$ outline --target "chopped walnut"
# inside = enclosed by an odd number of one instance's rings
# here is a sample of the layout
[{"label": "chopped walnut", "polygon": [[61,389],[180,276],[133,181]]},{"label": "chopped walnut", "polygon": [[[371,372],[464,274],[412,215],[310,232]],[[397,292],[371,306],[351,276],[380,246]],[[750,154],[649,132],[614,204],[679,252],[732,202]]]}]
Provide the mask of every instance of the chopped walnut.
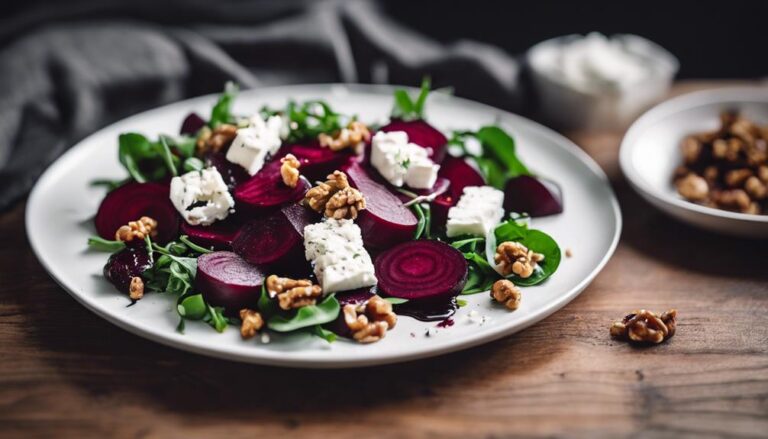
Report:
[{"label": "chopped walnut", "polygon": [[132,278],[129,287],[129,296],[131,300],[135,301],[139,300],[143,297],[144,293],[144,285],[143,281],[141,277],[136,276]]},{"label": "chopped walnut", "polygon": [[222,124],[212,130],[206,126],[200,132],[196,141],[196,151],[198,156],[202,156],[209,152],[218,152],[230,145],[237,135],[237,126],[230,124]]},{"label": "chopped walnut", "polygon": [[519,306],[521,299],[521,292],[519,288],[515,286],[513,282],[503,279],[495,282],[492,286],[490,293],[491,297],[498,302],[503,304],[510,310],[516,310]]},{"label": "chopped walnut", "polygon": [[355,219],[360,211],[366,208],[365,198],[358,190],[349,186],[346,174],[338,170],[329,176],[327,181],[319,184],[308,191],[305,197],[305,203],[314,210],[323,213],[327,218],[342,219]]},{"label": "chopped walnut", "polygon": [[703,147],[702,142],[693,136],[688,136],[690,137],[685,138],[681,144],[681,148],[685,164],[692,164],[697,162],[701,155]]},{"label": "chopped walnut", "polygon": [[367,126],[361,122],[357,121],[353,121],[345,128],[343,128],[332,136],[325,133],[319,134],[318,139],[321,146],[329,148],[334,151],[339,151],[346,148],[353,148],[358,151],[364,143],[370,140],[370,132]]},{"label": "chopped walnut", "polygon": [[756,200],[761,200],[765,199],[768,195],[768,185],[764,184],[758,177],[752,176],[745,181],[744,188],[751,197]]},{"label": "chopped walnut", "polygon": [[353,339],[361,343],[370,343],[378,341],[386,335],[387,330],[394,328],[397,321],[397,315],[393,312],[391,304],[377,295],[370,298],[368,301],[361,304],[348,304],[344,306],[342,310],[345,322],[352,333]]},{"label": "chopped walnut", "polygon": [[284,184],[289,187],[294,188],[297,186],[300,177],[299,168],[301,164],[297,158],[292,154],[287,154],[286,156],[280,159],[281,164],[280,173]]},{"label": "chopped walnut", "polygon": [[610,333],[612,337],[638,343],[648,343],[657,344],[669,339],[675,334],[676,326],[676,310],[672,309],[659,316],[652,312],[644,309],[632,312],[620,320],[615,321],[610,328]]},{"label": "chopped walnut", "polygon": [[758,168],[757,175],[760,180],[765,183],[768,183],[768,165],[763,165]]},{"label": "chopped walnut", "polygon": [[685,177],[677,180],[675,184],[680,195],[691,201],[703,201],[707,199],[709,192],[709,187],[707,182],[704,178],[692,173]]},{"label": "chopped walnut", "polygon": [[742,186],[747,179],[753,175],[752,170],[745,168],[735,169],[727,172],[724,177],[725,184],[731,187],[738,187]]},{"label": "chopped walnut", "polygon": [[289,278],[284,278],[274,275],[270,275],[266,281],[266,288],[271,298],[277,297],[280,309],[287,310],[299,308],[316,304],[316,299],[322,295],[322,288],[318,285],[313,285],[310,280],[302,279],[296,280]]},{"label": "chopped walnut", "polygon": [[712,198],[713,200],[719,208],[732,210],[745,211],[749,209],[752,202],[748,194],[743,189],[733,189],[731,190],[717,191],[712,194]]},{"label": "chopped walnut", "polygon": [[240,310],[239,315],[242,322],[240,330],[242,339],[248,339],[254,337],[257,333],[264,325],[264,321],[261,315],[256,311],[246,308]]},{"label": "chopped walnut", "polygon": [[119,241],[128,242],[134,239],[144,240],[146,236],[155,237],[157,234],[157,228],[158,224],[156,220],[146,216],[142,216],[138,221],[131,221],[126,225],[121,226],[115,233],[115,240]]},{"label": "chopped walnut", "polygon": [[502,274],[506,276],[514,273],[522,278],[527,278],[532,275],[538,263],[544,260],[544,255],[532,251],[519,242],[507,241],[498,245],[494,259],[495,263],[500,266]]}]

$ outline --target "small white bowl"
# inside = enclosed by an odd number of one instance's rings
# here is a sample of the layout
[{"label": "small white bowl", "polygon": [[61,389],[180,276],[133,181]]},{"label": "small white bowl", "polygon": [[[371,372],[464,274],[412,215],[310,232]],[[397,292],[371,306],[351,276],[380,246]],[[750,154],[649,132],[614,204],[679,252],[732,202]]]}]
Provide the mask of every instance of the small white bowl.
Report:
[{"label": "small white bowl", "polygon": [[731,109],[739,111],[749,119],[759,124],[768,124],[768,87],[745,87],[709,90],[691,93],[670,100],[658,105],[639,118],[629,129],[621,143],[620,156],[620,166],[627,179],[643,198],[664,212],[680,220],[701,228],[730,235],[760,238],[768,238],[768,215],[754,215],[731,212],[703,206],[687,201],[678,195],[672,183],[673,170],[683,162],[679,146],[684,137],[692,133],[714,130],[720,126],[719,116],[722,111]]},{"label": "small white bowl", "polygon": [[665,96],[679,67],[677,58],[660,46],[640,36],[625,34],[611,36],[611,39],[621,41],[627,51],[654,64],[654,74],[641,82],[622,90],[609,90],[598,88],[588,89],[576,87],[554,72],[548,67],[562,46],[585,37],[581,35],[575,34],[555,38],[536,44],[525,54],[537,103],[539,116],[547,123],[561,129],[577,129],[608,130],[625,128],[642,112]]}]

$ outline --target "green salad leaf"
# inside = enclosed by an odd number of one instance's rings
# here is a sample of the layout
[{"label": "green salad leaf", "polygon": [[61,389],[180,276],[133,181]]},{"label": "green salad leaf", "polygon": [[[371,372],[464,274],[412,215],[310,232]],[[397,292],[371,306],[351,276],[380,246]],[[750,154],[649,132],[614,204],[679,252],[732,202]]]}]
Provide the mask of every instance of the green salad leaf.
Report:
[{"label": "green salad leaf", "polygon": [[232,104],[240,88],[234,82],[227,82],[224,91],[219,97],[215,105],[213,106],[208,124],[211,128],[215,128],[223,124],[234,122],[234,117],[231,113]]},{"label": "green salad leaf", "polygon": [[[522,175],[532,175],[528,168],[519,158],[516,153],[515,139],[499,126],[493,125],[481,127],[477,132],[467,131],[455,131],[448,144],[458,148],[461,156],[471,158],[475,163],[488,184],[502,190],[509,179]],[[480,144],[480,150],[473,149],[468,146],[468,142],[475,142]]]},{"label": "green salad leaf", "polygon": [[316,325],[312,327],[312,331],[313,335],[317,336],[325,340],[329,343],[333,343],[339,337],[335,333],[322,327],[321,325]]},{"label": "green salad leaf", "polygon": [[88,240],[88,244],[89,248],[96,251],[100,251],[113,253],[121,250],[125,248],[125,243],[121,241],[113,240],[107,240],[98,236],[91,236]]},{"label": "green salad leaf", "polygon": [[551,276],[557,269],[561,261],[561,251],[555,240],[547,234],[539,230],[533,229],[529,229],[525,224],[521,224],[513,220],[509,220],[496,228],[495,235],[498,242],[512,241],[519,242],[524,245],[529,249],[544,255],[544,260],[538,263],[534,272],[529,278],[524,278],[514,275],[509,277],[516,285],[525,286],[529,286],[539,284]]},{"label": "green salad leaf", "polygon": [[425,77],[422,81],[419,94],[414,101],[407,91],[402,89],[395,90],[394,95],[395,103],[391,115],[392,119],[413,120],[424,119],[424,109],[426,101],[431,89],[431,78]]},{"label": "green salad leaf", "polygon": [[286,315],[282,313],[273,315],[267,319],[267,327],[272,330],[279,332],[289,332],[304,328],[320,325],[334,321],[340,313],[340,305],[334,294],[331,294],[318,304],[299,308],[295,311]]}]

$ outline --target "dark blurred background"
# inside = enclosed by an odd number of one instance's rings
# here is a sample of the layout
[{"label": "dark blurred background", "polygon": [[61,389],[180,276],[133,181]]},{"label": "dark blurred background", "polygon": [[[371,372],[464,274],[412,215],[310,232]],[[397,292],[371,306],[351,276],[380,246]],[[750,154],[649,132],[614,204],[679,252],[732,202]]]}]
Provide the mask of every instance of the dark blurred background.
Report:
[{"label": "dark blurred background", "polygon": [[[768,56],[766,51],[768,18],[768,2],[759,0],[701,1],[686,0],[666,1],[636,1],[596,0],[564,1],[542,0],[527,2],[477,0],[464,2],[389,0],[380,2],[387,14],[411,28],[443,42],[466,38],[493,44],[515,55],[524,53],[530,46],[545,39],[565,34],[598,31],[606,34],[633,33],[649,38],[675,54],[681,61],[680,78],[758,78],[768,74]],[[232,23],[245,24],[279,19],[290,15],[312,1],[300,0],[208,1],[191,0],[151,1],[142,0],[62,1],[27,0],[22,2],[5,2],[0,20],[0,43],[51,23],[85,18],[115,18],[145,20],[159,23],[178,24]],[[230,5],[232,12],[211,13],[210,4]]]},{"label": "dark blurred background", "polygon": [[679,78],[717,78],[762,79],[768,72],[765,34],[768,3],[761,1],[611,1],[607,0],[511,2],[475,0],[470,2],[343,0],[94,0],[55,1],[27,0],[3,3],[0,19],[0,133],[0,179],[7,183],[0,187],[0,211],[24,197],[44,169],[71,145],[101,127],[135,113],[189,97],[218,92],[229,79],[248,89],[291,83],[352,82],[418,85],[422,78],[430,75],[434,87],[450,87],[455,94],[534,117],[537,104],[526,79],[523,53],[541,40],[572,33],[633,33],[650,39],[680,58]]}]

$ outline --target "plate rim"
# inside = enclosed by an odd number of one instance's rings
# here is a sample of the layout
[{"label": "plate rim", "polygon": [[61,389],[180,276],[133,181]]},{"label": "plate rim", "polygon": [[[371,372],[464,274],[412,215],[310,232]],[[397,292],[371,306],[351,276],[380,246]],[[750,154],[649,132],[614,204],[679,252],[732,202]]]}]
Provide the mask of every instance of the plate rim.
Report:
[{"label": "plate rim", "polygon": [[698,107],[728,101],[743,101],[762,102],[768,105],[768,88],[759,86],[742,86],[740,87],[727,87],[689,92],[662,102],[651,108],[641,115],[629,128],[622,139],[619,152],[619,164],[622,171],[636,191],[649,201],[694,214],[731,221],[744,222],[752,224],[768,224],[768,215],[755,215],[728,211],[705,206],[690,202],[659,190],[645,180],[642,173],[634,166],[631,155],[636,147],[637,140],[649,126],[671,115]]},{"label": "plate rim", "polygon": [[[140,112],[107,125],[80,140],[49,165],[37,181],[28,198],[25,213],[25,228],[30,246],[38,260],[48,274],[58,285],[78,302],[103,319],[131,333],[154,342],[185,351],[216,358],[262,365],[317,369],[362,367],[407,362],[441,355],[488,343],[524,329],[548,317],[576,298],[595,278],[611,259],[618,245],[623,227],[623,220],[618,200],[607,176],[600,166],[583,150],[568,138],[541,124],[513,113],[479,102],[450,95],[450,100],[458,104],[466,103],[476,106],[486,112],[501,114],[523,125],[527,125],[552,141],[563,151],[572,155],[603,182],[609,196],[610,209],[615,223],[615,229],[607,250],[593,269],[581,281],[536,312],[530,314],[516,324],[490,333],[467,337],[463,340],[409,353],[378,355],[350,359],[280,358],[281,351],[268,352],[258,351],[259,355],[250,355],[210,346],[203,346],[179,340],[159,332],[114,316],[89,302],[85,296],[78,294],[66,285],[56,275],[42,251],[30,219],[37,208],[45,182],[53,176],[52,169],[71,160],[88,138],[95,136],[117,124],[157,111],[161,112],[177,107],[192,107],[194,102],[214,99],[219,93],[212,93],[171,103]],[[399,88],[418,90],[409,86],[370,84],[323,83],[287,85],[244,90],[240,93],[280,92],[284,88],[286,96],[303,88],[332,92],[335,87],[345,88],[351,93],[390,93]]]}]

